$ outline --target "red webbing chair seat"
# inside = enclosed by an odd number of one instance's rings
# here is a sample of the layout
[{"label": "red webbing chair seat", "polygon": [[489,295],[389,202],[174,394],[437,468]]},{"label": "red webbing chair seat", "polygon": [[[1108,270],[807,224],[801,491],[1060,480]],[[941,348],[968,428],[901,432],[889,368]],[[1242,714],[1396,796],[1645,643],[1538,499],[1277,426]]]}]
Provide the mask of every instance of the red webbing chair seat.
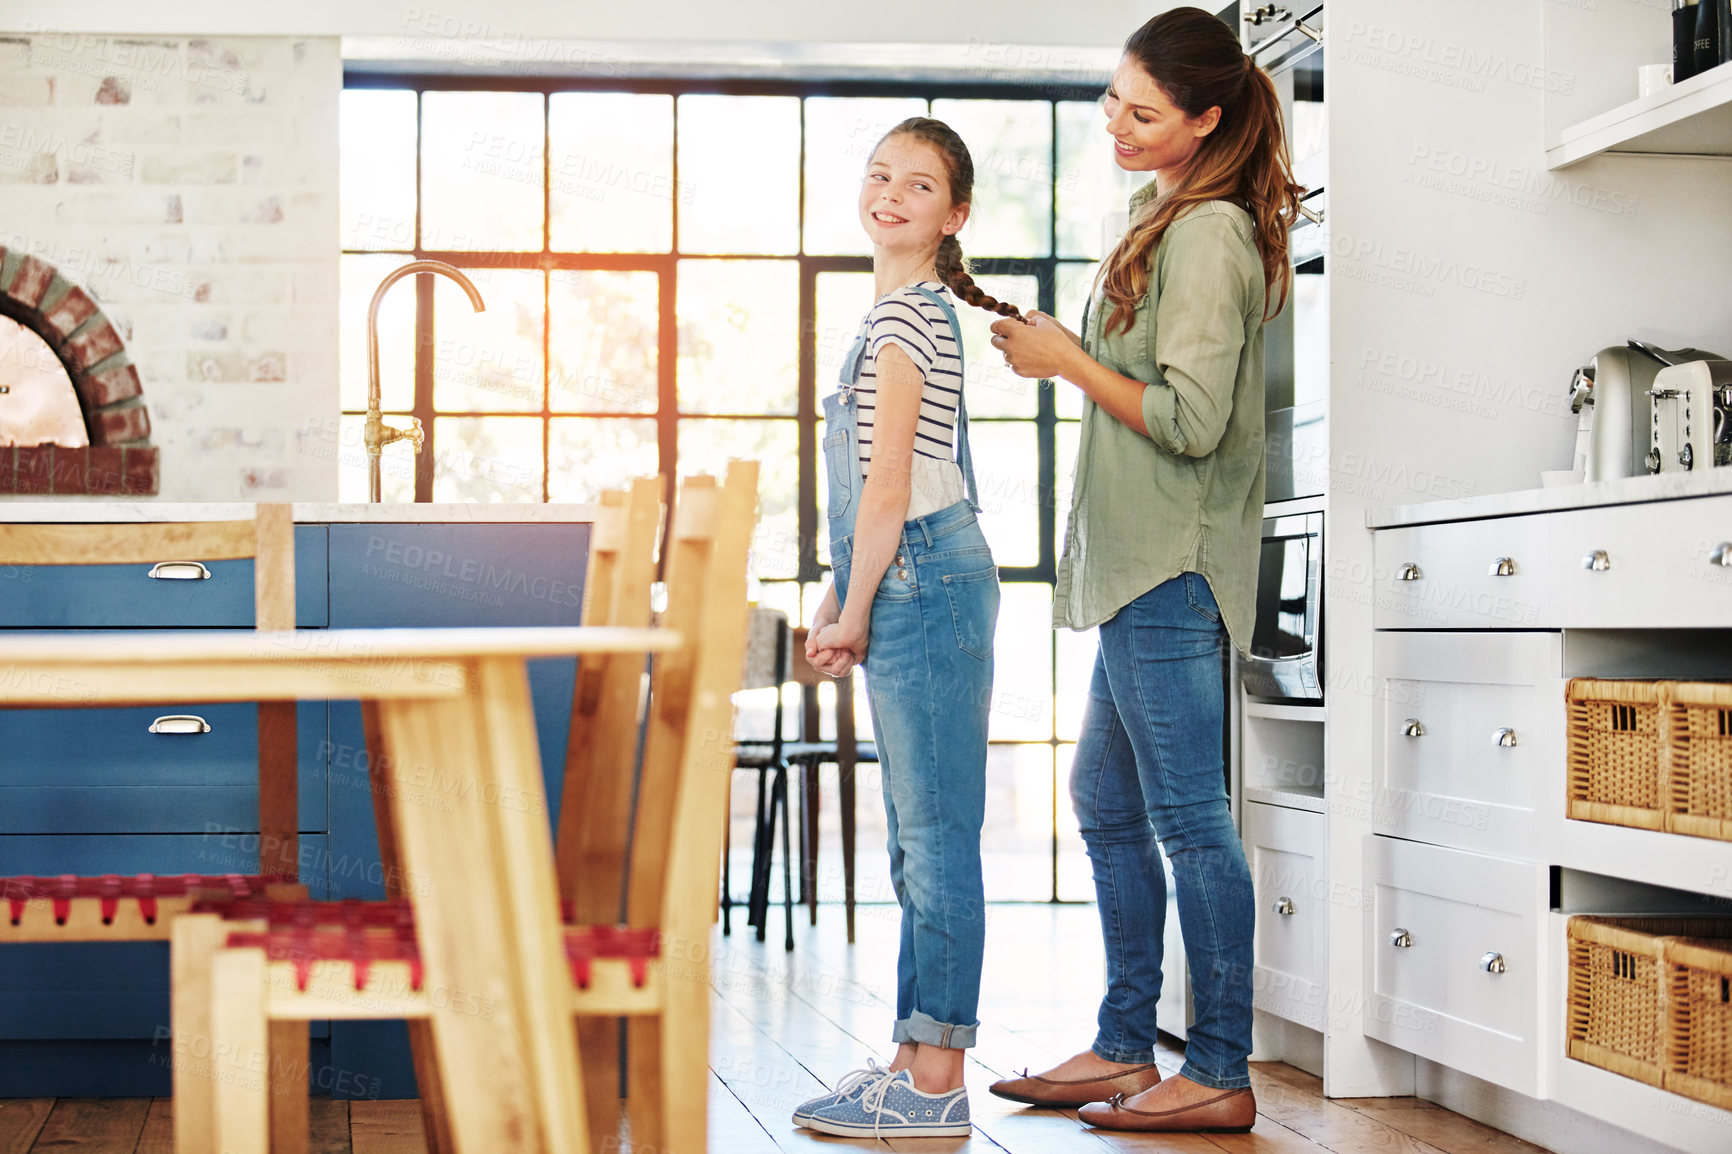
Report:
[{"label": "red webbing chair seat", "polygon": [[[0,940],[78,941],[88,934],[96,939],[133,940],[168,939],[168,921],[200,902],[218,906],[237,900],[263,897],[269,888],[283,884],[282,879],[258,875],[197,875],[100,875],[17,876],[0,878],[0,901],[4,901],[7,917],[0,929]],[[101,929],[118,926],[124,933],[104,935]],[[136,920],[125,916],[129,908],[136,913]],[[48,916],[31,916],[33,908]]]}]

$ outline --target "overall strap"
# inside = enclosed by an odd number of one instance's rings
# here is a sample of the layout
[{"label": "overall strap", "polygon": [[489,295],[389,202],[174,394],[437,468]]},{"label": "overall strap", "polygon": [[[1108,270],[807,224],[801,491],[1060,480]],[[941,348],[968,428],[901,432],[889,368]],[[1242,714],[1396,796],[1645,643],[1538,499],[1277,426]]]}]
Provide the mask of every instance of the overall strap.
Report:
[{"label": "overall strap", "polygon": [[950,325],[956,342],[958,359],[963,371],[958,389],[957,420],[957,432],[959,448],[959,465],[964,479],[966,498],[971,510],[978,514],[981,510],[968,433],[968,422],[965,397],[966,375],[966,363],[960,326],[956,313],[944,298],[931,290],[917,284],[912,287],[924,297],[939,306]]}]

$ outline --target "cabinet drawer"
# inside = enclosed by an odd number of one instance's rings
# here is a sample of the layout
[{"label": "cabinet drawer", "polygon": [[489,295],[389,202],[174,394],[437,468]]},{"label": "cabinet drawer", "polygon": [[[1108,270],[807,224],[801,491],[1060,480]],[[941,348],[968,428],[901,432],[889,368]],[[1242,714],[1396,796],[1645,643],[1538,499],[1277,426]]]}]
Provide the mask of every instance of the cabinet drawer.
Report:
[{"label": "cabinet drawer", "polygon": [[[1503,518],[1381,530],[1374,538],[1374,628],[1386,629],[1465,628],[1490,629],[1544,628],[1555,624],[1558,616],[1559,555],[1545,545],[1549,516]],[[1509,572],[1500,575],[1500,561]]]},{"label": "cabinet drawer", "polygon": [[[210,578],[191,580],[149,578],[150,565],[0,566],[0,579],[6,580],[8,596],[0,597],[0,628],[44,630],[70,628],[251,628],[255,622],[254,562],[249,560],[204,561]],[[323,627],[328,623],[326,526],[315,525],[295,527],[296,617],[299,627]],[[162,557],[166,561],[202,561],[201,557]]]},{"label": "cabinet drawer", "polygon": [[1471,633],[1380,632],[1373,637],[1378,703],[1374,715],[1375,832],[1528,860],[1538,856],[1536,807],[1544,790],[1560,788],[1564,723],[1561,633]]},{"label": "cabinet drawer", "polygon": [[1254,1007],[1321,1031],[1325,1028],[1326,984],[1324,954],[1328,889],[1324,859],[1326,819],[1323,814],[1251,802],[1244,804],[1243,837],[1256,897]]},{"label": "cabinet drawer", "polygon": [[[1552,516],[1551,546],[1560,560],[1558,590],[1564,625],[1603,628],[1650,627],[1732,627],[1732,569],[1710,560],[1719,545],[1732,543],[1732,497],[1715,497],[1573,511]],[[1597,560],[1604,568],[1590,567]]]},{"label": "cabinet drawer", "polygon": [[[1541,995],[1546,955],[1543,928],[1547,894],[1545,867],[1378,836],[1365,838],[1366,910],[1366,1035],[1532,1097],[1541,1094]],[[1488,972],[1486,962],[1495,955],[1502,972]]]},{"label": "cabinet drawer", "polygon": [[[202,833],[214,827],[247,831],[258,830],[258,707],[248,704],[185,705],[90,709],[0,710],[0,834],[122,833],[127,834]],[[299,702],[296,713],[299,778],[299,826],[304,831],[324,831],[328,825],[327,778],[328,705],[321,701]],[[155,719],[168,715],[201,717],[211,728],[203,733],[150,732]]]}]

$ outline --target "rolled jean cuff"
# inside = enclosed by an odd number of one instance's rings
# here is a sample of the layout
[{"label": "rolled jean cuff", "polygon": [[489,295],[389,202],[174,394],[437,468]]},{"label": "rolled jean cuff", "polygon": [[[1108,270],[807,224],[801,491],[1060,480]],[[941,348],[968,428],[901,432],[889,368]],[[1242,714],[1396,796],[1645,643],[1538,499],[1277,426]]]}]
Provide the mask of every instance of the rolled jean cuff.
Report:
[{"label": "rolled jean cuff", "polygon": [[1109,1049],[1097,1041],[1091,1048],[1093,1053],[1104,1060],[1121,1064],[1140,1065],[1155,1063],[1155,1052],[1152,1048],[1138,1051],[1121,1051]]},{"label": "rolled jean cuff", "polygon": [[1232,1090],[1250,1087],[1249,1071],[1233,1076],[1218,1076],[1205,1073],[1188,1061],[1181,1068],[1180,1075],[1191,1081],[1210,1088]]},{"label": "rolled jean cuff", "polygon": [[946,1024],[917,1010],[907,1019],[900,1019],[895,1023],[892,1040],[897,1044],[912,1043],[958,1049],[973,1047],[976,1043],[978,1022],[967,1025]]}]

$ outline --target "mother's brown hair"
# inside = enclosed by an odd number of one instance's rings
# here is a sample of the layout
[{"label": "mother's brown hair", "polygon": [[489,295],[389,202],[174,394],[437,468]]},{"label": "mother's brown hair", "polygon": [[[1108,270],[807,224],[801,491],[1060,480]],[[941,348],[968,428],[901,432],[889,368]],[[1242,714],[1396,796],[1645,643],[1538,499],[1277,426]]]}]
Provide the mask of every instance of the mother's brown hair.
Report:
[{"label": "mother's brown hair", "polygon": [[1154,16],[1127,39],[1124,48],[1126,58],[1147,73],[1186,117],[1198,117],[1213,107],[1221,108],[1219,123],[1202,141],[1175,186],[1148,203],[1107,258],[1103,278],[1103,293],[1113,307],[1106,327],[1130,330],[1137,302],[1149,292],[1150,258],[1166,229],[1189,208],[1211,199],[1240,203],[1250,214],[1264,271],[1266,294],[1265,320],[1279,313],[1286,302],[1292,279],[1287,240],[1304,189],[1293,181],[1279,98],[1272,81],[1242,50],[1233,30],[1219,18],[1196,7],[1182,7]]}]

